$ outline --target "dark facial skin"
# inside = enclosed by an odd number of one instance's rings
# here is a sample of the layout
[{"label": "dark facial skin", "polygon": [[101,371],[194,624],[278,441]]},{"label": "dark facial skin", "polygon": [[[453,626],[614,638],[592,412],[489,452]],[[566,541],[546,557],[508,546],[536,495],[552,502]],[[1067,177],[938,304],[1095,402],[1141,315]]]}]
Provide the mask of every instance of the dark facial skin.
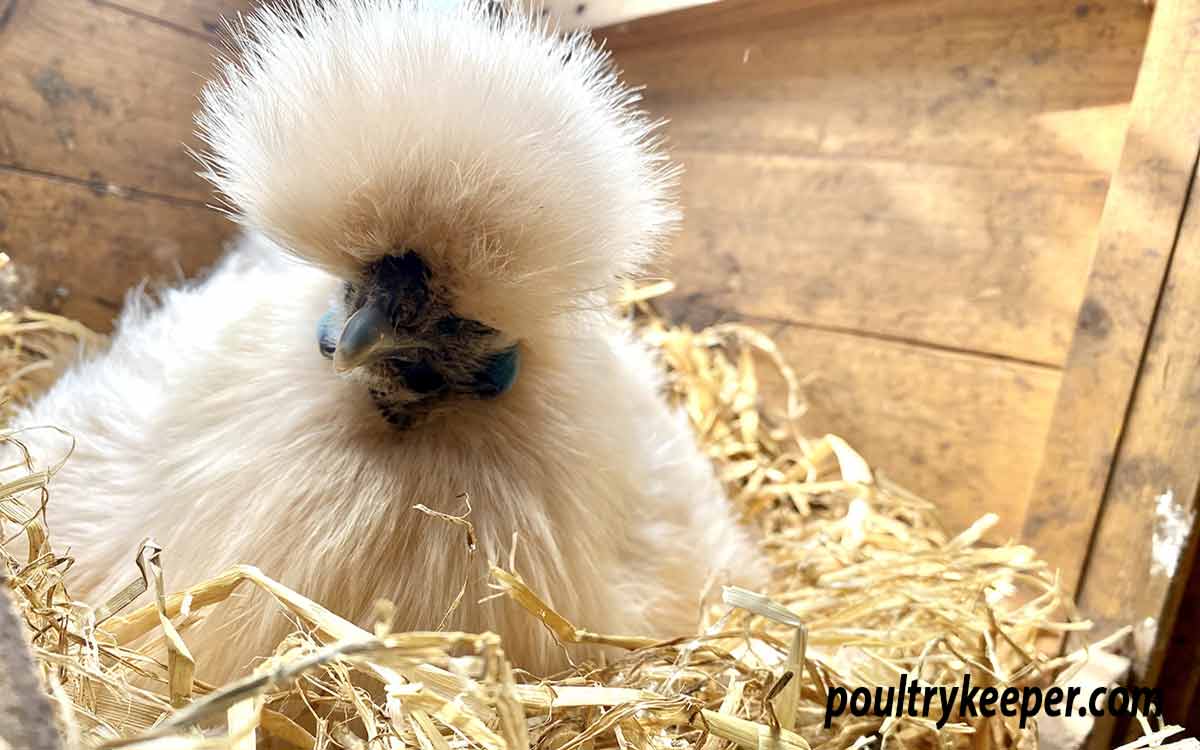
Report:
[{"label": "dark facial skin", "polygon": [[[499,332],[480,322],[459,317],[453,311],[449,293],[442,288],[417,253],[411,251],[386,257],[368,266],[358,280],[344,284],[345,318],[370,305],[383,312],[389,331],[413,345],[410,349],[361,366],[376,408],[388,422],[400,428],[408,427],[440,406],[447,405],[458,399],[488,399],[504,393],[515,380],[519,357],[516,346],[507,345]],[[333,358],[337,344],[338,331],[331,330],[331,315],[324,317],[319,328],[319,347],[323,356]]]}]

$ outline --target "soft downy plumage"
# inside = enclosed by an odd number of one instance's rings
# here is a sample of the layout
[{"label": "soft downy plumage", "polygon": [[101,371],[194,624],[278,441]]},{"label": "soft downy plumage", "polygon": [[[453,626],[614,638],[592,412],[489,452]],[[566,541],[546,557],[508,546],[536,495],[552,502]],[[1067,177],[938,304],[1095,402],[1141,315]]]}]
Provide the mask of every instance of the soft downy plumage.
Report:
[{"label": "soft downy plumage", "polygon": [[[652,142],[652,128],[588,38],[560,38],[512,8],[498,15],[483,5],[429,5],[399,0],[301,1],[280,10],[261,9],[235,29],[239,42],[220,79],[206,88],[199,123],[208,145],[205,169],[247,234],[206,278],[150,301],[134,293],[108,352],[70,369],[47,395],[14,418],[17,426],[55,425],[75,436],[75,453],[50,483],[49,527],[78,560],[71,580],[74,595],[98,604],[133,575],[132,554],[145,535],[161,542],[168,585],[177,590],[239,563],[253,564],[345,617],[364,623],[379,598],[396,603],[396,629],[430,629],[440,624],[465,581],[466,596],[444,625],[468,631],[496,630],[517,665],[543,672],[565,664],[564,650],[511,601],[487,597],[487,562],[515,560],[517,572],[575,623],[594,631],[670,637],[694,632],[699,595],[712,580],[761,584],[766,570],[748,532],[739,526],[682,413],[664,403],[657,364],[610,308],[621,279],[643,267],[674,225],[673,173]],[[202,677],[214,679],[245,670],[271,649],[288,624],[243,600],[186,632]],[[29,430],[21,435],[42,467],[58,461],[69,443],[53,431]],[[459,528],[412,508],[419,503],[444,513],[461,514],[469,501],[479,548],[469,556]],[[519,357],[519,372],[486,392],[477,386],[500,356]],[[343,349],[389,343],[333,367],[325,327]],[[371,310],[367,345],[346,333]],[[422,296],[413,307],[394,279]]]}]

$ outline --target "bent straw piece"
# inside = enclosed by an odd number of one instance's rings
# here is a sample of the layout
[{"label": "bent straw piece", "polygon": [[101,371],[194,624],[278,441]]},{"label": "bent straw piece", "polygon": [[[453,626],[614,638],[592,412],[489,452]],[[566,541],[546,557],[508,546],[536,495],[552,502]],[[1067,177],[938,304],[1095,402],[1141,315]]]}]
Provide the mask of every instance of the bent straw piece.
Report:
[{"label": "bent straw piece", "polygon": [[718,736],[731,741],[747,750],[811,750],[809,743],[802,737],[789,730],[773,728],[767,725],[731,716],[704,708],[700,713],[709,731]]},{"label": "bent straw piece", "polygon": [[738,587],[730,586],[724,588],[722,597],[725,604],[743,609],[771,620],[794,628],[793,636],[779,680],[787,680],[773,700],[775,715],[782,729],[790,731],[795,730],[795,719],[802,688],[808,636],[808,630],[799,616],[783,605],[765,596]]},{"label": "bent straw piece", "polygon": [[[165,597],[163,607],[166,616],[172,618],[179,615],[185,600],[189,602],[190,610],[195,611],[226,601],[243,582],[250,582],[272,595],[290,611],[316,626],[333,640],[372,640],[373,635],[291,589],[264,575],[255,566],[237,565],[210,579],[183,591]],[[112,635],[120,645],[125,645],[146,634],[157,622],[158,604],[151,604],[123,617],[115,617],[105,625],[104,630]]]},{"label": "bent straw piece", "polygon": [[618,647],[633,650],[659,644],[659,639],[637,636],[613,635],[600,634],[577,628],[550,607],[521,580],[507,571],[493,565],[490,570],[491,574],[503,591],[521,606],[541,621],[560,643],[567,644],[593,643]]}]

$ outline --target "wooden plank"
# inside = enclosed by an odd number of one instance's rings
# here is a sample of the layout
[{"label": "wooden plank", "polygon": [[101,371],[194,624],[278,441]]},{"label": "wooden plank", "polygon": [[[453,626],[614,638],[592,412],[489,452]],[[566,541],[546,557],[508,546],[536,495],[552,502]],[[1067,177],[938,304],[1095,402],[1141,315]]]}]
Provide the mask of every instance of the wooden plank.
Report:
[{"label": "wooden plank", "polygon": [[[1158,685],[1195,552],[1198,492],[1200,488],[1200,450],[1196,450],[1200,427],[1200,301],[1200,197],[1193,189],[1153,323],[1152,331],[1097,524],[1079,595],[1079,603],[1085,613],[1097,621],[1100,634],[1133,622],[1139,628],[1133,666],[1137,684]],[[1194,649],[1189,642],[1182,646],[1194,660],[1175,664],[1176,671],[1195,672]],[[1178,621],[1188,641],[1195,641],[1195,622]],[[1200,23],[1200,3],[1191,3],[1191,13],[1179,21]],[[1165,697],[1178,702],[1184,696],[1172,694]],[[1183,717],[1173,713],[1172,722]]]},{"label": "wooden plank", "polygon": [[[1056,365],[1070,338],[1075,311],[1082,294],[1107,183],[1102,177],[1069,172],[1053,177],[1024,170],[984,170],[951,166],[856,159],[849,161],[679,149],[674,155],[685,165],[682,194],[686,221],[664,269],[686,294],[680,299],[738,311],[747,315],[831,328],[864,331],[963,350],[980,351]],[[675,316],[688,316],[685,304],[670,308]]]},{"label": "wooden plank", "polygon": [[[845,334],[784,325],[776,328],[774,337],[801,375],[811,377],[805,390],[811,407],[803,422],[806,434],[833,432],[846,438],[875,466],[897,482],[940,505],[949,529],[962,529],[989,510],[999,513],[1002,521],[987,538],[998,543],[1018,535],[1053,405],[1060,373],[1048,368],[959,354]],[[768,394],[782,386],[764,367],[763,382]]]},{"label": "wooden plank", "polygon": [[89,186],[0,168],[0,249],[13,259],[0,278],[0,308],[23,304],[73,317],[98,330],[109,331],[113,315],[121,308],[125,292],[146,277],[173,280],[196,273],[219,256],[222,241],[232,233],[233,225],[223,216],[205,207],[144,197],[124,197],[106,192],[102,186]]},{"label": "wooden plank", "polygon": [[222,18],[232,18],[251,9],[254,4],[251,0],[92,0],[102,4],[153,20],[186,33],[212,38],[219,38],[223,33]]},{"label": "wooden plank", "polygon": [[647,85],[645,102],[653,115],[668,118],[668,140],[688,168],[684,183],[685,229],[670,267],[686,293],[723,293],[722,304],[752,315],[838,328],[1053,365],[1064,363],[1092,252],[1107,181],[1120,153],[1126,110],[1142,51],[1148,12],[1136,3],[1024,0],[1001,4],[961,0],[902,0],[891,2],[828,0],[729,0],[601,30],[630,82]]},{"label": "wooden plank", "polygon": [[[1132,105],[1128,135],[1100,222],[1098,247],[1080,313],[1034,494],[1035,502],[1025,527],[1025,537],[1062,571],[1065,585],[1076,588],[1103,499],[1156,307],[1200,149],[1200,57],[1192,53],[1200,33],[1200,3],[1195,0],[1164,0],[1158,6]],[[1195,488],[1180,486],[1176,491],[1180,499]],[[1112,580],[1098,579],[1093,585],[1112,586]],[[1176,367],[1191,366],[1176,360]]]},{"label": "wooden plank", "polygon": [[525,0],[525,4],[534,8],[544,8],[547,14],[563,29],[574,29],[605,26],[627,22],[650,15],[659,14],[717,0]]},{"label": "wooden plank", "polygon": [[192,116],[203,77],[211,70],[212,54],[209,41],[101,4],[52,0],[29,2],[17,0],[0,38],[0,141],[4,164],[177,197],[206,200],[210,191],[194,173],[196,165],[184,155],[184,145],[199,146],[192,134]]},{"label": "wooden plank", "polygon": [[1077,0],[1012,0],[1000,4],[965,0],[728,0],[599,30],[629,81],[646,85],[646,103],[653,112],[672,118],[672,140],[684,145],[847,158],[856,156],[926,162],[1110,173],[1118,158],[1124,127],[1122,108],[1128,103],[1140,63],[1151,10],[1138,2]]}]

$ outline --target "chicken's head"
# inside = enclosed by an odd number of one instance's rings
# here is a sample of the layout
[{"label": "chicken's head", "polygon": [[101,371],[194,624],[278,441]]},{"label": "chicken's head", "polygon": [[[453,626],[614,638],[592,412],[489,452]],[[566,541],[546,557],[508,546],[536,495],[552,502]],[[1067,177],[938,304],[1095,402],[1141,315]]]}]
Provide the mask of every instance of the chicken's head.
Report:
[{"label": "chicken's head", "polygon": [[357,373],[398,404],[454,397],[488,398],[512,386],[522,349],[550,336],[575,335],[582,317],[607,308],[621,279],[647,262],[677,218],[671,193],[675,172],[656,149],[653,125],[635,107],[637,96],[619,82],[606,57],[585,34],[563,37],[518,9],[472,0],[460,4],[419,0],[299,0],[260,8],[230,31],[235,40],[221,77],[204,90],[198,124],[209,149],[200,159],[237,220],[266,234],[283,248],[343,279],[345,289],[321,323],[321,347],[339,370]]}]

